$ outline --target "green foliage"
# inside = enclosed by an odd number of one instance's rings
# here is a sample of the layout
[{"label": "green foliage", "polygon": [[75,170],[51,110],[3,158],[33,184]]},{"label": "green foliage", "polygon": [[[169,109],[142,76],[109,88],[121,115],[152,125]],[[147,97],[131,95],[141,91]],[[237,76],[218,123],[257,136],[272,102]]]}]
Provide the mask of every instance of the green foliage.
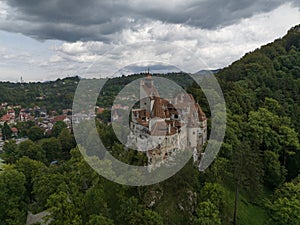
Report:
[{"label": "green foliage", "polygon": [[[94,185],[94,186],[88,189],[85,194],[83,198],[84,208],[83,214],[91,215],[92,214],[98,215],[99,214],[107,215],[108,214],[107,209],[107,205],[104,199],[105,199],[105,195],[103,186],[101,185]],[[97,207],[94,206],[98,205],[97,206]]]},{"label": "green foliage", "polygon": [[254,201],[256,199],[261,195],[263,186],[263,173],[264,175],[261,153],[251,149],[249,143],[244,142],[238,145],[233,158],[233,169],[234,179],[238,187],[242,187],[248,194],[250,198]]},{"label": "green foliage", "polygon": [[267,187],[268,187],[271,189],[273,189],[277,187],[284,182],[286,173],[286,171],[284,167],[280,165],[279,156],[279,155],[271,151],[265,151],[264,154],[264,172],[265,170],[264,177],[264,181]]},{"label": "green foliage", "polygon": [[128,200],[121,205],[121,209],[119,213],[119,216],[118,220],[120,224],[121,223],[125,225],[137,224],[154,225],[163,225],[163,221],[161,216],[157,213],[148,209],[146,209],[141,205],[139,204],[137,199],[131,196]]},{"label": "green foliage", "polygon": [[149,225],[163,225],[163,220],[161,216],[161,215],[154,211],[150,210],[146,210],[148,209],[144,210],[144,223],[142,224]]},{"label": "green foliage", "polygon": [[193,225],[221,225],[221,220],[219,211],[215,205],[211,202],[209,200],[200,203],[196,211],[197,216],[195,220],[194,218]]},{"label": "green foliage", "polygon": [[19,132],[19,136],[22,137],[28,137],[29,129],[34,126],[35,126],[34,121],[30,121],[22,122],[18,121],[20,122],[17,122],[16,127],[17,128]]},{"label": "green foliage", "polygon": [[[33,83],[15,84],[7,82],[1,82],[0,85],[1,93],[0,98],[0,102],[7,102],[8,104],[21,105],[24,107],[33,107],[37,105],[41,107],[46,107],[49,111],[49,112],[54,110],[59,112],[63,109],[72,107],[73,95],[75,92],[77,85],[79,81],[79,77],[69,77],[71,78],[60,79],[53,81],[41,83]],[[36,98],[43,96],[45,97],[41,100]]]},{"label": "green foliage", "polygon": [[0,117],[1,117],[7,113],[7,111],[3,108],[1,108],[0,111]]},{"label": "green foliage", "polygon": [[32,193],[33,189],[33,179],[40,175],[41,174],[46,170],[46,166],[41,162],[39,161],[33,160],[27,157],[23,157],[17,161],[15,165],[16,169],[20,172],[21,172],[25,175],[26,181],[25,185],[27,193],[28,196],[30,201],[33,199]]},{"label": "green foliage", "polygon": [[47,200],[51,195],[59,192],[60,191],[65,191],[67,187],[64,176],[60,174],[50,173],[45,173],[41,175],[34,178],[33,183],[33,193],[37,202],[37,205],[40,210],[44,210],[47,202]]},{"label": "green foliage", "polygon": [[270,213],[271,218],[269,224],[279,225],[294,224],[300,224],[300,200],[295,198],[290,199],[286,198],[278,198],[273,204],[271,208],[272,213]]},{"label": "green foliage", "polygon": [[293,181],[289,183],[286,183],[275,192],[273,201],[272,202],[268,204],[270,218],[269,219],[269,224],[279,225],[290,224],[300,224],[300,178],[298,178]]},{"label": "green foliage", "polygon": [[112,225],[114,224],[113,221],[101,215],[92,215],[90,218],[90,219],[87,224],[88,225]]},{"label": "green foliage", "polygon": [[30,128],[28,132],[28,136],[30,140],[35,141],[42,139],[44,136],[43,130],[38,126],[34,126]]},{"label": "green foliage", "polygon": [[101,113],[97,114],[97,118],[101,120],[102,122],[107,124],[107,123],[111,122],[111,111],[109,110],[105,110]]},{"label": "green foliage", "polygon": [[199,197],[201,201],[208,201],[208,200],[216,206],[218,206],[218,209],[221,210],[224,208],[225,204],[224,197],[225,199],[225,190],[220,184],[212,183],[206,183],[202,189],[201,189]]},{"label": "green foliage", "polygon": [[213,163],[205,172],[206,178],[206,182],[211,182],[221,184],[225,184],[230,182],[231,180],[232,182],[232,175],[231,170],[232,166],[230,165],[230,161],[227,159],[222,157],[218,157]]},{"label": "green foliage", "polygon": [[18,159],[24,156],[26,156],[30,158],[31,159],[40,161],[44,162],[46,161],[46,157],[45,152],[39,145],[30,140],[27,140],[22,142],[18,145],[17,152],[17,157]]},{"label": "green foliage", "polygon": [[10,163],[10,164],[15,162],[17,157],[17,145],[15,140],[11,140],[7,142],[6,142],[3,147],[3,152],[2,156],[1,156],[6,163]]},{"label": "green foliage", "polygon": [[47,201],[47,207],[49,208],[51,215],[49,216],[50,224],[53,225],[80,225],[82,224],[80,216],[78,214],[78,210],[70,198],[70,197],[67,193],[60,191],[52,194]]},{"label": "green foliage", "polygon": [[26,218],[26,206],[24,201],[25,199],[25,177],[23,173],[17,171],[10,166],[6,166],[3,172],[0,172],[0,203],[1,201],[0,208],[0,218],[1,224],[6,225],[14,225],[25,224]]},{"label": "green foliage", "polygon": [[10,126],[6,123],[8,122],[5,122],[3,127],[2,130],[2,138],[3,140],[7,140],[11,139],[12,133]]},{"label": "green foliage", "polygon": [[280,118],[276,115],[264,108],[259,108],[259,110],[257,111],[251,111],[249,114],[249,121],[248,119],[250,137],[253,142],[254,140],[253,144],[257,148],[261,149],[262,150],[272,149],[274,151],[279,151],[280,146],[279,145],[278,140],[279,142],[278,132],[275,131],[279,129],[280,123]]},{"label": "green foliage", "polygon": [[39,141],[39,144],[45,153],[46,155],[47,160],[49,163],[55,160],[61,159],[63,155],[61,143],[59,140],[53,137],[51,138],[43,139]]},{"label": "green foliage", "polygon": [[57,121],[53,126],[52,130],[51,131],[51,135],[52,137],[56,137],[57,138],[62,131],[63,129],[67,128],[66,122],[65,124],[63,121]]},{"label": "green foliage", "polygon": [[57,138],[61,145],[62,149],[63,158],[68,159],[70,155],[69,154],[70,150],[75,147],[76,144],[75,141],[74,137],[70,132],[68,128],[64,128],[59,135],[58,138]]}]

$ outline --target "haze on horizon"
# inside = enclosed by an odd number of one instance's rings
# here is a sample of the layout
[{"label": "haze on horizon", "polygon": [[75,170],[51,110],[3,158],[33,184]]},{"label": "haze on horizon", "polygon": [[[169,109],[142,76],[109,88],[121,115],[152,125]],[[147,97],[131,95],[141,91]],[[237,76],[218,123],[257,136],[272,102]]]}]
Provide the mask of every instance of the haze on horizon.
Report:
[{"label": "haze on horizon", "polygon": [[[197,71],[205,69],[218,69],[227,66],[241,57],[246,53],[285,35],[288,30],[300,22],[300,5],[298,0],[284,1],[275,0],[265,1],[261,0],[247,1],[229,0],[225,2],[220,0],[189,0],[184,2],[176,0],[165,2],[158,0],[150,1],[133,0],[125,2],[118,0],[112,2],[91,0],[85,1],[76,0],[40,1],[5,0],[0,2],[0,81],[19,81],[21,76],[26,81],[44,81],[76,75],[84,77],[94,77],[98,74],[113,74],[125,66],[147,60],[168,62],[177,67],[183,66],[186,62],[184,58],[180,56],[180,47],[195,54],[195,63],[191,63],[191,71]],[[141,67],[132,68],[132,72],[139,72]],[[203,63],[197,64],[198,57]]]}]

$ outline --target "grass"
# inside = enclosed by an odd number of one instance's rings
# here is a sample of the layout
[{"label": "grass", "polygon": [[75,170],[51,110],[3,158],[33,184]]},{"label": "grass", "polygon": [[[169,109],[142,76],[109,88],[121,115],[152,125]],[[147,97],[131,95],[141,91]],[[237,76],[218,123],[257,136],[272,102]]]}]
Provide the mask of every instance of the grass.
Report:
[{"label": "grass", "polygon": [[[264,225],[267,217],[266,212],[262,207],[253,204],[248,201],[243,194],[239,193],[238,209],[237,214],[238,215],[237,220],[237,224],[242,225]],[[227,190],[227,200],[229,205],[232,210],[232,216],[233,218],[234,202],[235,196],[235,192],[230,190]]]}]

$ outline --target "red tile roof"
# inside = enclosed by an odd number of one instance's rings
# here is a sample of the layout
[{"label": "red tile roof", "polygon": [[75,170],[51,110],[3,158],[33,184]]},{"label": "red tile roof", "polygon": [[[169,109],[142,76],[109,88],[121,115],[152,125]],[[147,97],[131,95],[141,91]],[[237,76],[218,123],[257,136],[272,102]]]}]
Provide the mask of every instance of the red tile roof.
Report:
[{"label": "red tile roof", "polygon": [[12,116],[8,114],[4,115],[3,115],[0,120],[3,122],[7,122],[11,120],[12,118]]},{"label": "red tile roof", "polygon": [[54,119],[55,122],[60,121],[64,121],[67,117],[68,116],[60,115],[58,117],[57,115]]},{"label": "red tile roof", "polygon": [[12,127],[11,130],[13,133],[18,133],[18,129],[14,127]]}]

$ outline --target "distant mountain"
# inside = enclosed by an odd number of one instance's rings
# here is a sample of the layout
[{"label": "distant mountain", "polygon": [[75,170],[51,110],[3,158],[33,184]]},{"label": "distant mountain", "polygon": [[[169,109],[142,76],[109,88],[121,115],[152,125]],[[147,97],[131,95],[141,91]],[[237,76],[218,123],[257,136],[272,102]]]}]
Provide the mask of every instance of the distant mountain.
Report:
[{"label": "distant mountain", "polygon": [[214,74],[218,73],[221,69],[216,69],[214,70],[201,70],[195,73],[194,75],[204,75],[210,73]]}]

